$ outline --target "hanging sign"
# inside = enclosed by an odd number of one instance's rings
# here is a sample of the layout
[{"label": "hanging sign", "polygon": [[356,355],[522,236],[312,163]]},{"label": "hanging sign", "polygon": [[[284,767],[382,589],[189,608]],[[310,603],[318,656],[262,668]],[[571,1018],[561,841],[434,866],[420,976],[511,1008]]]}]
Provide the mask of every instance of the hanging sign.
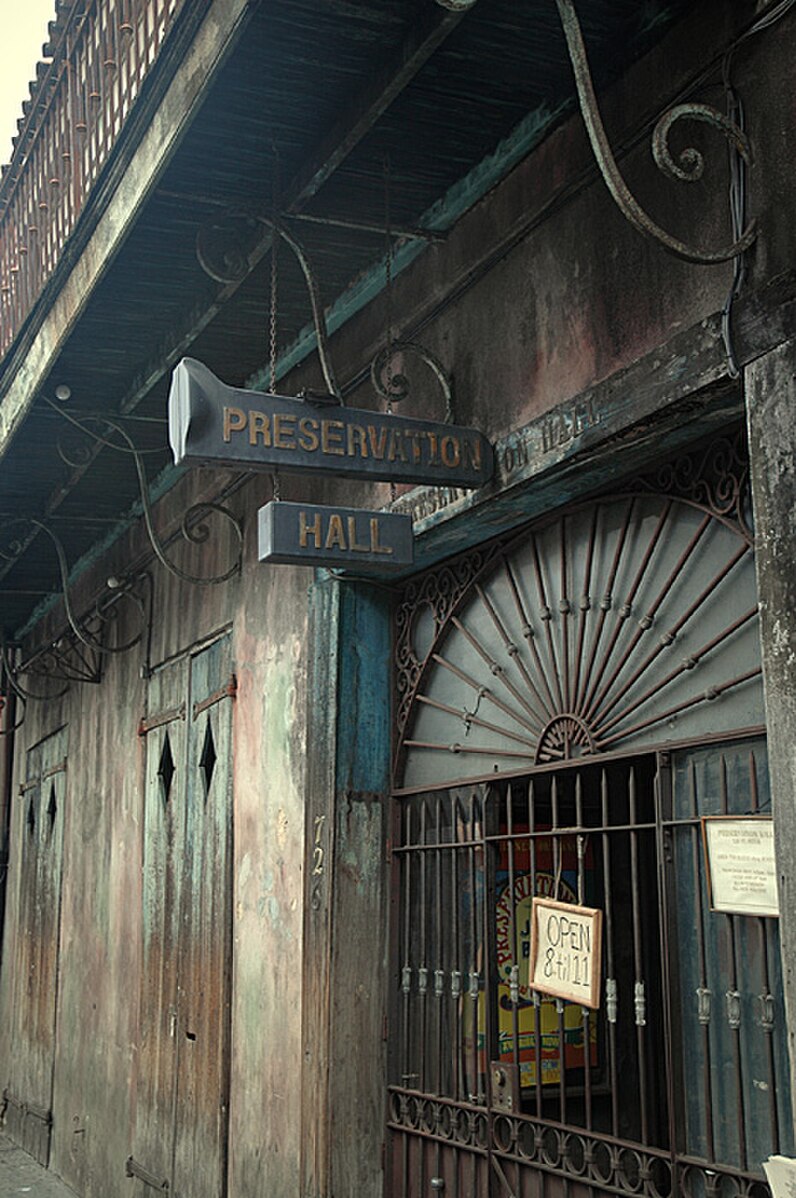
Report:
[{"label": "hanging sign", "polygon": [[413,539],[412,522],[409,516],[373,511],[280,501],[272,501],[258,510],[258,559],[263,562],[335,567],[391,569],[411,565],[413,560]]},{"label": "hanging sign", "polygon": [[479,487],[491,478],[494,468],[492,446],[478,430],[446,424],[232,388],[219,381],[205,365],[187,357],[174,369],[169,399],[169,437],[176,464],[233,466],[256,470],[318,473],[375,480],[446,486]]},{"label": "hanging sign", "polygon": [[602,922],[602,910],[537,897],[532,899],[530,968],[530,987],[536,991],[595,1009],[600,1006],[600,985]]},{"label": "hanging sign", "polygon": [[707,861],[710,905],[713,911],[746,915],[777,917],[779,913],[774,846],[773,822],[771,818],[758,816],[718,816],[702,818],[703,839]]}]

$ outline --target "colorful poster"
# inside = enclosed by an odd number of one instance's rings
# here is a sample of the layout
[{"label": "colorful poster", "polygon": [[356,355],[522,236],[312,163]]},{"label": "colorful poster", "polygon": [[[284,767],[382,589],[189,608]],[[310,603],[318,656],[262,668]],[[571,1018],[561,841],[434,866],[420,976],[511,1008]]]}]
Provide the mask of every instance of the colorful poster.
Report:
[{"label": "colorful poster", "polygon": [[[536,1041],[536,1011],[530,986],[531,927],[532,901],[535,895],[574,904],[578,902],[578,870],[576,837],[564,837],[559,840],[561,859],[554,863],[552,840],[545,837],[535,838],[535,889],[532,885],[530,842],[521,838],[513,841],[513,889],[510,884],[508,850],[504,847],[498,879],[498,898],[496,911],[498,1034],[500,1059],[510,1064],[514,1059],[514,1005],[512,1001],[512,967],[516,965],[516,1017],[521,1083],[522,1088],[535,1087],[537,1078]],[[543,1000],[538,1008],[541,1046],[541,1085],[557,1085],[560,1081],[561,1050],[558,1012],[554,1000]],[[565,1070],[582,1069],[585,1065],[583,1013],[580,1005],[565,1003],[563,1017]],[[584,857],[584,898],[590,898],[593,887],[593,859],[588,845]],[[598,1065],[597,1022],[593,1017],[589,1021],[590,1063],[593,1068]],[[515,946],[513,955],[511,942],[512,910],[514,919]]]}]

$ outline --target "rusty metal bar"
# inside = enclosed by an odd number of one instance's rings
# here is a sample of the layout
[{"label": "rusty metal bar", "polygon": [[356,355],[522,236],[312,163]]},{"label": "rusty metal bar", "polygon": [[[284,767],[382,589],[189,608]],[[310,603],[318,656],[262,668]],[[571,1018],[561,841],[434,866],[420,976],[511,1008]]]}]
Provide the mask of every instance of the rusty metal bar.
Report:
[{"label": "rusty metal bar", "polygon": [[539,679],[545,688],[547,698],[544,700],[534,684],[533,689],[534,694],[544,709],[548,719],[552,717],[558,709],[555,699],[547,681],[547,671],[543,666],[536,641],[535,634],[526,611],[510,562],[503,557],[503,566],[513,597],[525,638],[533,655]]},{"label": "rusty metal bar", "polygon": [[[681,554],[646,613],[639,621],[636,629],[628,644],[624,648],[615,666],[594,701],[593,710],[599,712],[600,706],[619,677],[643,635],[652,625],[662,603],[669,593],[712,522],[712,517],[706,514],[690,541]],[[632,684],[635,677],[622,688],[602,715],[607,714]]]},{"label": "rusty metal bar", "polygon": [[642,706],[681,674],[695,668],[700,661],[745,624],[758,616],[756,605],[740,616],[726,628],[690,655],[674,670],[646,691],[622,712],[604,725],[601,730],[603,734],[627,717],[630,713]]},{"label": "rusty metal bar", "polygon": [[546,590],[542,572],[537,539],[535,535],[531,535],[530,539],[533,552],[534,570],[541,608],[540,615],[545,628],[547,644],[557,694],[558,708],[559,712],[564,709],[562,681],[552,633],[552,613],[547,601]]},{"label": "rusty metal bar", "polygon": [[[738,960],[742,955],[739,950],[738,935],[738,918],[731,914],[726,914],[723,919],[728,931],[728,942],[730,973],[730,987],[726,995],[727,1005],[727,1016],[732,1038],[733,1063],[736,1093],[736,1114],[739,1156],[742,1170],[747,1168],[747,1152],[745,1118],[743,1072],[741,1037],[741,1005],[738,987]],[[720,803],[722,815],[729,814],[726,758],[723,752],[720,756]]]},{"label": "rusty metal bar", "polygon": [[483,693],[483,697],[488,700],[528,731],[534,734],[536,730],[532,724],[496,696],[491,690],[484,688],[474,679],[465,672],[438,654],[432,654],[432,660],[469,685],[477,693]]},{"label": "rusty metal bar", "polygon": [[539,717],[531,705],[522,693],[506,676],[504,669],[489,654],[473,634],[457,616],[451,617],[451,622],[470,644],[488,667],[493,675],[503,684],[513,697],[530,716],[538,721]]},{"label": "rusty metal bar", "polygon": [[507,844],[509,932],[511,951],[511,971],[509,981],[512,1027],[512,1051],[513,1063],[518,1072],[520,1067],[519,1036],[518,986],[519,964],[517,957],[517,938],[515,892],[515,857],[513,809],[513,797],[510,782],[505,790]]},{"label": "rusty metal bar", "polygon": [[149,732],[157,728],[176,720],[186,720],[186,704],[183,702],[177,706],[168,709],[149,717],[142,717],[139,723],[138,732],[138,737],[143,737]]},{"label": "rusty metal bar", "polygon": [[168,1180],[159,1178],[136,1161],[131,1155],[125,1162],[125,1176],[129,1178],[135,1177],[141,1181],[146,1185],[160,1192],[168,1193],[170,1188]]},{"label": "rusty metal bar", "polygon": [[585,706],[584,718],[588,720],[592,718],[598,702],[595,695],[613,654],[619,639],[625,627],[626,620],[630,617],[637,594],[662,535],[669,515],[673,506],[673,499],[667,499],[662,510],[659,514],[656,526],[653,531],[622,606],[617,613],[617,620],[611,638],[593,682]]},{"label": "rusty metal bar", "polygon": [[235,699],[237,692],[237,679],[235,674],[231,674],[228,682],[203,700],[194,702],[193,707],[193,721],[203,712],[226,698]]},{"label": "rusty metal bar", "polygon": [[697,794],[695,761],[691,758],[688,767],[688,781],[691,812],[694,822],[690,830],[692,867],[697,904],[696,917],[700,985],[697,991],[698,1016],[701,1032],[701,1041],[704,1060],[703,1077],[703,1098],[706,1126],[706,1137],[708,1160],[712,1162],[715,1158],[710,1030],[712,996],[708,984],[707,961],[704,922],[704,906],[702,896],[702,848],[700,830],[697,821],[700,815]]},{"label": "rusty metal bar", "polygon": [[598,722],[606,717],[614,707],[664,650],[672,645],[686,624],[732,570],[744,557],[748,551],[749,546],[743,546],[733,556],[696,598],[676,623],[661,636],[655,648],[642,663],[614,697],[609,706],[596,712],[594,719]]},{"label": "rusty metal bar", "polygon": [[[525,664],[520,657],[518,647],[511,639],[504,624],[491,601],[479,584],[475,583],[475,590],[488,612],[502,641],[509,657],[521,674],[524,682],[531,692],[539,699],[537,690]],[[546,722],[545,714],[541,715],[532,708],[530,704],[527,704],[527,710],[539,723],[540,729]]]},{"label": "rusty metal bar", "polygon": [[[763,993],[759,996],[763,1009],[761,1016],[761,1024],[765,1034],[768,1075],[769,1120],[771,1125],[772,1153],[777,1154],[780,1149],[780,1140],[779,1117],[777,1103],[777,1088],[773,1033],[774,1028],[773,1009],[773,999],[771,993],[768,940],[768,920],[761,917],[756,920],[760,946],[763,981]],[[759,814],[760,809],[756,759],[753,747],[749,752],[748,764],[750,788],[750,807],[753,814]],[[769,1019],[766,1008],[769,1004],[772,1008]]]},{"label": "rusty metal bar", "polygon": [[762,668],[756,668],[735,677],[724,683],[713,686],[703,693],[672,707],[613,736],[605,738],[600,740],[601,746],[607,746],[636,733],[644,728],[672,717],[702,702],[709,702],[731,689],[762,675]]},{"label": "rusty metal bar", "polygon": [[[642,916],[639,891],[640,879],[638,855],[638,831],[634,829],[630,833],[631,893],[633,955],[635,986],[635,1013],[639,1084],[639,1100],[642,1143],[647,1144],[649,1140],[648,1090],[647,1085],[648,1073],[646,1055],[646,996],[643,966],[642,937]],[[628,793],[630,822],[635,824],[637,813],[636,776],[635,768],[631,765],[628,776]]]},{"label": "rusty metal bar", "polygon": [[[542,1053],[543,1047],[541,1023],[541,1003],[539,993],[533,990],[532,995],[534,1010],[534,1051],[535,1099],[537,1116],[541,1118],[543,1093],[542,1084]],[[536,800],[534,779],[530,778],[528,785],[528,815],[529,837],[529,853],[531,880],[531,894],[535,895],[537,891],[536,825]]]},{"label": "rusty metal bar", "polygon": [[607,1021],[612,1135],[618,1135],[619,1125],[618,1096],[618,1064],[616,1036],[619,999],[615,967],[611,853],[611,836],[609,830],[614,831],[610,824],[610,799],[607,773],[603,766],[600,775],[601,814],[603,829],[601,836],[603,861],[604,893],[604,914],[606,957],[606,1007]]},{"label": "rusty metal bar", "polygon": [[463,713],[461,710],[419,693],[415,697],[416,701],[432,707],[463,720],[466,726],[471,725],[491,731],[535,750],[536,741],[532,741],[508,730],[504,726],[493,724],[470,712]]},{"label": "rusty metal bar", "polygon": [[622,527],[614,554],[605,591],[600,601],[600,612],[596,628],[592,638],[587,667],[583,675],[583,687],[581,692],[576,698],[576,713],[582,715],[587,699],[589,684],[608,613],[611,609],[613,601],[613,591],[621,559],[627,540],[630,523],[636,503],[635,497],[631,497],[628,502]]},{"label": "rusty metal bar", "polygon": [[576,708],[580,689],[581,674],[585,642],[585,637],[588,613],[591,608],[591,578],[596,540],[597,523],[601,505],[595,504],[593,510],[592,520],[586,556],[579,608],[577,643],[575,655],[576,664],[571,697],[571,707]]}]

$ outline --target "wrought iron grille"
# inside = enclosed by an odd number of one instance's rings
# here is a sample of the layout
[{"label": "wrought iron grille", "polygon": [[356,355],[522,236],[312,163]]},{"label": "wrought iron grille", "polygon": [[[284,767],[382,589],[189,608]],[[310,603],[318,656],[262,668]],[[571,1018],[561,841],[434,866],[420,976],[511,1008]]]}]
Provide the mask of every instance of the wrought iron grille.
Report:
[{"label": "wrought iron grille", "polygon": [[[391,1132],[390,1182],[392,1198],[418,1198],[441,1190],[454,1195],[536,1196],[611,1193],[652,1198],[767,1194],[760,1163],[772,1152],[789,1151],[790,1110],[776,919],[718,913],[710,908],[701,835],[701,817],[729,813],[765,817],[768,803],[765,745],[760,739],[730,744],[537,768],[524,777],[403,795],[394,804],[393,981],[388,1119]],[[545,997],[529,986],[529,924],[534,894],[599,908],[604,918],[599,1010]]]}]

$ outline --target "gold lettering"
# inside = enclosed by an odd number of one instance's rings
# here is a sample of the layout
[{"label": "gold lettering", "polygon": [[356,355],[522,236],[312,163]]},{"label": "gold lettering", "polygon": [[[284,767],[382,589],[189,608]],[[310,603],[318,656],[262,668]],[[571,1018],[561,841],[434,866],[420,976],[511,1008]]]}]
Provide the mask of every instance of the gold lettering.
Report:
[{"label": "gold lettering", "polygon": [[417,464],[421,461],[422,449],[422,442],[423,432],[418,430],[408,430],[404,435],[411,440],[411,445],[412,463]]},{"label": "gold lettering", "polygon": [[397,458],[406,463],[408,459],[401,432],[394,429],[390,431],[390,442],[387,460],[393,463]]},{"label": "gold lettering", "polygon": [[273,415],[273,433],[274,447],[278,449],[286,449],[291,450],[297,448],[294,439],[297,416],[282,413]]},{"label": "gold lettering", "polygon": [[347,453],[349,457],[355,456],[357,450],[363,459],[368,457],[366,435],[364,427],[357,424],[350,424],[347,430]]},{"label": "gold lettering", "polygon": [[329,524],[325,544],[326,549],[336,547],[345,551],[347,547],[346,545],[344,529],[341,516],[334,512],[329,519]]},{"label": "gold lettering", "polygon": [[249,443],[253,446],[257,444],[257,440],[258,434],[262,435],[262,442],[264,446],[271,447],[270,423],[269,417],[263,413],[252,409],[249,413]]},{"label": "gold lettering", "polygon": [[322,420],[321,425],[321,444],[322,452],[342,456],[346,453],[342,443],[342,430],[344,427],[343,421],[329,420]]},{"label": "gold lettering", "polygon": [[379,460],[383,460],[385,451],[387,436],[387,428],[382,428],[379,432],[377,441],[376,427],[372,426],[368,426],[368,433],[371,455]]},{"label": "gold lettering", "polygon": [[368,544],[358,542],[356,538],[356,516],[348,516],[347,519],[349,546],[350,550],[356,552],[368,552],[369,548]]},{"label": "gold lettering", "polygon": [[223,440],[229,444],[232,431],[242,431],[246,425],[246,415],[241,409],[232,407],[225,406],[223,412]]},{"label": "gold lettering", "polygon": [[457,467],[460,463],[460,446],[458,438],[451,435],[444,435],[441,440],[440,450],[443,463],[446,467],[451,468]]},{"label": "gold lettering", "polygon": [[314,539],[316,549],[320,549],[321,545],[321,519],[320,514],[316,513],[310,525],[307,520],[307,513],[302,510],[299,513],[299,543],[301,548],[307,548],[309,535]]},{"label": "gold lettering", "polygon": [[299,422],[299,431],[298,440],[300,448],[308,452],[313,452],[317,450],[319,445],[318,430],[318,420],[310,417],[302,417]]},{"label": "gold lettering", "polygon": [[379,537],[380,531],[380,526],[378,517],[371,517],[370,522],[370,550],[375,554],[381,554],[392,555],[394,551],[392,547],[381,545]]},{"label": "gold lettering", "polygon": [[428,432],[427,436],[429,444],[430,458],[429,465],[438,465],[438,460],[437,454],[438,448],[438,437],[436,433]]},{"label": "gold lettering", "polygon": [[482,462],[482,445],[480,439],[471,440],[466,438],[463,443],[465,461],[469,458],[469,465],[476,470],[480,470]]}]

